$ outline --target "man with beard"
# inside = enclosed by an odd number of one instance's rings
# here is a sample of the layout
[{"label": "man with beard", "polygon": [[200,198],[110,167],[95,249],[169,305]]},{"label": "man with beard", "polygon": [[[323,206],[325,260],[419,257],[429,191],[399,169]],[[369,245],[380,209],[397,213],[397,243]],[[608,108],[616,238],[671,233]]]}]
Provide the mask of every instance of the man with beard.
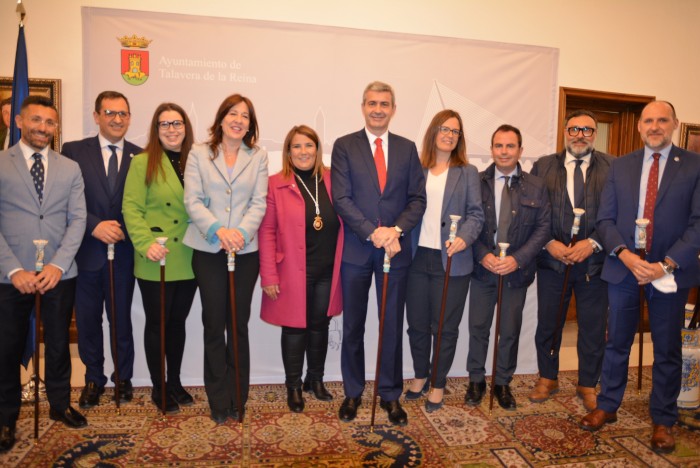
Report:
[{"label": "man with beard", "polygon": [[[626,388],[630,350],[640,320],[640,285],[646,299],[653,346],[652,386],[649,405],[652,422],[651,448],[656,452],[668,453],[676,449],[672,428],[678,419],[677,401],[681,384],[682,356],[680,336],[689,289],[698,285],[700,270],[697,256],[700,249],[700,155],[679,148],[672,144],[673,133],[678,126],[675,110],[668,101],[653,101],[644,108],[637,126],[645,147],[613,161],[601,196],[596,225],[597,232],[607,253],[601,278],[608,283],[609,306],[608,336],[602,368],[600,393],[597,398],[597,407],[579,422],[583,429],[594,431],[615,420]],[[634,220],[646,217],[650,222],[646,229],[646,256],[644,260],[635,253],[635,241],[639,233]]]},{"label": "man with beard", "polygon": [[[594,114],[585,110],[576,110],[567,115],[564,122],[565,151],[542,157],[535,162],[531,172],[545,181],[552,207],[551,224],[551,239],[537,257],[538,324],[535,339],[540,377],[529,397],[530,401],[537,403],[545,401],[558,392],[559,350],[567,311],[573,290],[575,295],[578,327],[577,348],[579,364],[577,394],[589,412],[596,408],[595,388],[599,379],[604,350],[607,307],[607,286],[600,277],[605,255],[601,247],[601,241],[595,229],[595,221],[602,191],[612,159],[610,155],[594,150],[597,128],[597,120]],[[574,208],[586,210],[581,219],[576,245],[571,245]],[[560,310],[560,297],[566,287],[562,310]],[[568,268],[568,282],[564,284]]]},{"label": "man with beard", "polygon": [[[15,442],[15,430],[21,402],[20,365],[37,292],[41,295],[40,316],[44,329],[46,391],[50,406],[49,417],[75,429],[88,425],[85,417],[70,406],[70,390],[71,364],[69,346],[69,327],[75,292],[77,269],[74,259],[86,226],[86,212],[83,181],[79,166],[49,148],[58,122],[58,113],[50,100],[40,96],[29,96],[24,101],[15,122],[21,133],[21,140],[7,151],[0,152],[0,315],[2,322],[0,329],[0,453],[10,450]],[[42,271],[36,274],[37,250],[33,240],[46,239]]]}]

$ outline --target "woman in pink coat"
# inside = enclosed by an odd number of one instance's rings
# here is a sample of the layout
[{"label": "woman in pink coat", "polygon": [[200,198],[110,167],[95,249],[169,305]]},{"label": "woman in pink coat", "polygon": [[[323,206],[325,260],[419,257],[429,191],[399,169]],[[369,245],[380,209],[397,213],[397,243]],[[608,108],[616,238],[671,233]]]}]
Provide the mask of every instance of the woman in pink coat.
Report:
[{"label": "woman in pink coat", "polygon": [[[259,230],[260,275],[263,292],[261,318],[267,322],[282,327],[281,343],[286,385],[288,392],[287,403],[292,412],[301,412],[304,408],[302,390],[313,393],[318,400],[329,401],[333,398],[322,383],[328,344],[328,330],[331,317],[340,314],[343,305],[339,278],[343,240],[341,222],[331,203],[329,169],[323,166],[321,146],[316,132],[308,126],[300,125],[291,129],[284,141],[282,170],[269,178],[266,212]],[[305,357],[307,361],[307,373],[302,385],[303,366]]]}]

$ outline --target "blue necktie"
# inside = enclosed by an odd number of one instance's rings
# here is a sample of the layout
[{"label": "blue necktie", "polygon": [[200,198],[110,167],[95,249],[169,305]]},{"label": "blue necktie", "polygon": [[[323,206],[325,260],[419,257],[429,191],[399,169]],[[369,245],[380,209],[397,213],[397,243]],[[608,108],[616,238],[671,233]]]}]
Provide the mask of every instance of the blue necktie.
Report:
[{"label": "blue necktie", "polygon": [[584,182],[583,175],[581,167],[583,160],[579,159],[575,161],[576,165],[574,172],[574,208],[582,208],[584,204]]},{"label": "blue necktie", "polygon": [[42,162],[42,155],[39,153],[34,153],[32,157],[34,158],[34,162],[31,167],[30,172],[32,176],[34,185],[40,202],[41,204],[43,200],[43,193],[44,183],[45,177],[44,166]]},{"label": "blue necktie", "polygon": [[507,242],[508,231],[512,220],[512,204],[509,184],[510,176],[503,176],[505,182],[502,190],[501,201],[498,220],[497,235],[497,243]]},{"label": "blue necktie", "polygon": [[117,181],[118,169],[118,162],[116,150],[118,146],[112,145],[108,145],[112,153],[109,160],[108,165],[108,169],[107,176],[109,188],[111,193],[114,193]]}]

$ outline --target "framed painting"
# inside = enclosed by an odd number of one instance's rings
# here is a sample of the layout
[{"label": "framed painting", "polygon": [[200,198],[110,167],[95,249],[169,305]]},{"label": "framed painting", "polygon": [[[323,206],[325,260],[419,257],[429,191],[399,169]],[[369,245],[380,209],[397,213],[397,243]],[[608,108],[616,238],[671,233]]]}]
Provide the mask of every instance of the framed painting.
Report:
[{"label": "framed painting", "polygon": [[680,132],[680,147],[700,154],[700,124],[681,123]]}]

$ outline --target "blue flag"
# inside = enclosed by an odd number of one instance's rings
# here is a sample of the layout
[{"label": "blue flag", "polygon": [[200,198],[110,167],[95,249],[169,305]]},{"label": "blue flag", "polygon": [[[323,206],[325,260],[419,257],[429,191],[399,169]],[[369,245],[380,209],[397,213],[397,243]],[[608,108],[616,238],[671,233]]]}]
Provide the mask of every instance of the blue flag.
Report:
[{"label": "blue flag", "polygon": [[[27,52],[23,24],[20,24],[16,51],[14,71],[12,86],[12,99],[10,129],[9,137],[11,146],[19,142],[20,138],[20,131],[17,127],[15,121],[15,116],[19,114],[21,105],[24,100],[29,94]],[[35,319],[34,311],[32,311],[29,329],[22,359],[22,364],[26,369],[33,354],[35,339],[34,327]]]},{"label": "blue flag", "polygon": [[29,95],[28,68],[27,55],[24,31],[24,26],[20,23],[16,51],[14,71],[12,86],[12,99],[10,129],[10,147],[20,141],[20,132],[15,123],[15,116],[19,114],[21,105],[25,98]]}]

